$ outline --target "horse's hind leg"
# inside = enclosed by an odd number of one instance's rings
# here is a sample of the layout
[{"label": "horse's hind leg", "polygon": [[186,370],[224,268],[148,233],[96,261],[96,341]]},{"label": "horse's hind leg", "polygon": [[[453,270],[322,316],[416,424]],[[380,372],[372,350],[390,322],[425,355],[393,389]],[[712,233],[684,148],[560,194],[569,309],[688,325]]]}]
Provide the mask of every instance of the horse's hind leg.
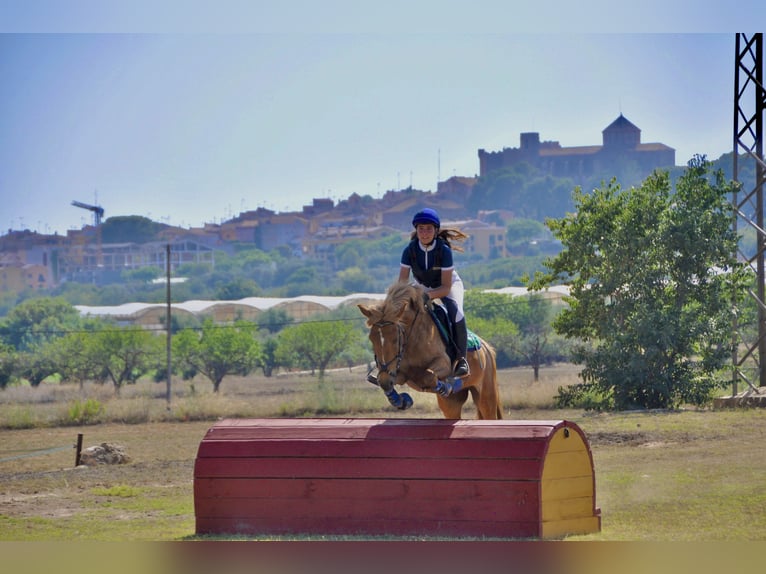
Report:
[{"label": "horse's hind leg", "polygon": [[478,419],[486,419],[493,420],[502,419],[502,412],[498,403],[497,396],[495,396],[491,393],[481,392],[477,402],[476,400]]}]

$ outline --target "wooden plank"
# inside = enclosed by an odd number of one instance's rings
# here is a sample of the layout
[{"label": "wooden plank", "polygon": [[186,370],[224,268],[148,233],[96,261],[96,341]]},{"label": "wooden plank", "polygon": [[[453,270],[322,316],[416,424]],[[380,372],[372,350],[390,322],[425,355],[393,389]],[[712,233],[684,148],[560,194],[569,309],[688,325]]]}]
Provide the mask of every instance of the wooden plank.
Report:
[{"label": "wooden plank", "polygon": [[251,518],[280,520],[286,516],[298,520],[318,516],[339,521],[358,520],[380,520],[393,517],[404,520],[477,520],[511,521],[516,520],[531,521],[540,520],[539,506],[535,504],[517,504],[518,500],[527,500],[522,497],[495,500],[461,499],[445,496],[438,500],[410,497],[401,500],[381,499],[373,495],[353,499],[353,503],[337,498],[281,498],[264,496],[260,498],[210,499],[210,503],[199,508],[198,516],[212,517]]},{"label": "wooden plank", "polygon": [[543,464],[543,468],[541,478],[546,479],[550,479],[592,475],[592,464],[590,459],[584,451],[578,452],[560,452],[547,455]]},{"label": "wooden plank", "polygon": [[288,453],[293,457],[347,457],[356,458],[363,457],[418,458],[422,459],[439,458],[495,458],[512,459],[523,458],[542,459],[545,449],[545,442],[540,440],[448,440],[444,439],[400,442],[396,441],[328,440],[301,440],[289,439],[277,440],[267,439],[262,440],[212,441],[203,442],[198,449],[198,458],[214,458],[269,457],[282,456]]},{"label": "wooden plank", "polygon": [[261,479],[249,478],[227,478],[221,479],[208,478],[194,480],[194,500],[211,500],[213,504],[218,499],[263,498],[344,499],[351,503],[356,500],[374,497],[380,500],[405,500],[411,498],[435,501],[443,501],[448,499],[500,501],[518,505],[535,503],[538,489],[536,481],[445,480],[436,482],[432,480],[380,479],[357,480],[351,479],[308,479],[286,478]]},{"label": "wooden plank", "polygon": [[543,479],[541,482],[541,495],[543,503],[546,501],[580,497],[585,496],[594,497],[594,480],[592,475],[585,475],[578,477],[572,477],[549,479]]},{"label": "wooden plank", "polygon": [[515,438],[546,439],[564,421],[476,421],[432,419],[228,419],[217,423],[208,431],[204,440],[246,440],[255,437],[277,439],[338,439],[351,438],[367,440],[417,440],[459,438],[470,439],[481,437],[503,439]]},{"label": "wooden plank", "polygon": [[582,517],[589,517],[594,515],[594,509],[593,498],[590,496],[555,500],[546,500],[542,506],[542,521],[554,521],[567,520]]},{"label": "wooden plank", "polygon": [[277,478],[281,477],[322,478],[384,478],[441,479],[446,478],[495,480],[500,479],[523,480],[539,480],[541,461],[531,460],[517,460],[510,464],[500,459],[473,460],[469,459],[434,459],[425,464],[419,459],[401,459],[287,458],[266,458],[262,459],[240,458],[210,458],[197,458],[194,469],[194,477],[232,477]]}]

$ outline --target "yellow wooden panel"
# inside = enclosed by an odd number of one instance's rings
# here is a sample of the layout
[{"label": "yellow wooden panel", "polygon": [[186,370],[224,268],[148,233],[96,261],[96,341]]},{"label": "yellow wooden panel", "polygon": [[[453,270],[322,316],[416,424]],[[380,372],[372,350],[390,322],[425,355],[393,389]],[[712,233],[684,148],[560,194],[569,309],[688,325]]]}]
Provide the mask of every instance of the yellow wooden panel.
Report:
[{"label": "yellow wooden panel", "polygon": [[572,429],[560,428],[551,438],[543,465],[541,480],[541,498],[542,532],[543,538],[556,538],[571,534],[582,534],[600,531],[600,511],[594,510],[595,503],[594,472],[587,444],[579,433]]},{"label": "yellow wooden panel", "polygon": [[600,516],[592,516],[566,520],[543,522],[542,529],[542,537],[547,539],[554,538],[560,538],[569,535],[594,533],[600,531]]},{"label": "yellow wooden panel", "polygon": [[592,475],[588,474],[583,476],[577,477],[550,479],[541,480],[541,496],[543,504],[547,501],[588,496],[593,497],[594,493],[594,483]]},{"label": "yellow wooden panel", "polygon": [[550,521],[565,520],[583,517],[588,517],[594,515],[593,506],[593,498],[590,496],[583,497],[546,501],[542,504],[542,516],[543,522]]},{"label": "yellow wooden panel", "polygon": [[563,452],[551,454],[546,455],[543,465],[542,480],[548,479],[578,477],[582,476],[591,475],[593,471],[590,459],[585,451],[578,452]]}]

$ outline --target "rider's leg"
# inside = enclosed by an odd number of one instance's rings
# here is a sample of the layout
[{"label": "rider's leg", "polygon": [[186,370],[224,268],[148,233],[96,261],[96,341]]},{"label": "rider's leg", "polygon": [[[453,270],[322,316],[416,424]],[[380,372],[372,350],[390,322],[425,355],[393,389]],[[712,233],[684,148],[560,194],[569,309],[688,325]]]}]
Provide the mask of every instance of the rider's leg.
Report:
[{"label": "rider's leg", "polygon": [[453,373],[455,376],[462,377],[470,374],[470,370],[466,359],[467,353],[467,330],[465,318],[457,301],[447,296],[443,301],[448,312],[452,327],[452,337],[455,348],[456,361]]},{"label": "rider's leg", "polygon": [[457,351],[457,359],[454,371],[455,376],[461,377],[469,375],[470,371],[466,358],[467,354],[467,328],[465,318],[463,318],[453,325],[455,344]]}]

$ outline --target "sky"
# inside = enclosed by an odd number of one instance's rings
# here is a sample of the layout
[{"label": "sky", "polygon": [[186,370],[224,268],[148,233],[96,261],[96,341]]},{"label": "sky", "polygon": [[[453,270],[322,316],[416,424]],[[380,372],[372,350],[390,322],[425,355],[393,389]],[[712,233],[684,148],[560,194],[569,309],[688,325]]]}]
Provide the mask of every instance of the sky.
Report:
[{"label": "sky", "polygon": [[[71,206],[73,200],[104,206],[105,217],[135,215],[185,227],[216,223],[261,206],[279,212],[299,210],[316,198],[344,199],[353,193],[380,197],[388,190],[409,187],[434,191],[439,180],[479,174],[478,149],[493,151],[519,146],[519,133],[532,131],[565,147],[601,144],[601,131],[621,114],[641,129],[642,142],[660,142],[676,149],[676,165],[684,165],[696,153],[714,159],[732,150],[735,31],[721,31],[721,15],[711,9],[673,29],[658,29],[655,20],[633,17],[631,26],[579,26],[543,22],[537,16],[528,28],[511,18],[498,25],[509,3],[478,0],[470,18],[460,20],[455,1],[430,2],[442,12],[410,9],[409,19],[389,10],[404,9],[408,3],[392,1],[383,16],[363,2],[327,1],[321,14],[311,2],[301,19],[289,18],[295,2],[279,13],[262,9],[242,20],[236,0],[221,0],[214,15],[206,19],[204,11],[174,21],[166,8],[142,11],[143,0],[133,0],[133,11],[107,10],[108,2],[73,1],[65,14],[58,3],[33,0],[18,3],[0,0],[0,233],[21,229],[62,234],[92,222],[91,212]],[[596,7],[613,10],[611,3],[595,2]],[[344,19],[327,17],[334,8]]]}]

